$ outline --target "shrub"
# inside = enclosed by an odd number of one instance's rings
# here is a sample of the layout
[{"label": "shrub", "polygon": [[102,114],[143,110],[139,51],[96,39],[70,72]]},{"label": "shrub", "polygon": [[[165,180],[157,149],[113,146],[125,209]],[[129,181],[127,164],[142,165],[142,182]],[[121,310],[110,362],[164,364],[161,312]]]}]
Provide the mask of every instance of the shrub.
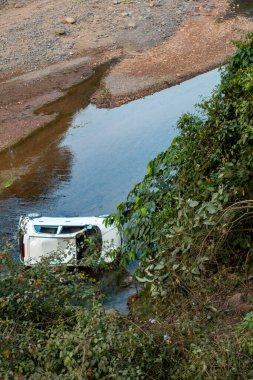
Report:
[{"label": "shrub", "polygon": [[5,251],[0,254],[0,262],[1,269],[0,282],[0,379],[7,379],[98,379],[136,380],[152,378],[153,373],[157,379],[163,379],[168,367],[169,357],[166,343],[161,338],[155,338],[148,332],[131,323],[128,319],[115,313],[106,314],[101,302],[99,287],[94,279],[85,273],[75,270],[70,270],[61,265],[55,266],[49,266],[50,258],[26,270],[14,261],[9,253]]},{"label": "shrub", "polygon": [[126,202],[119,204],[117,214],[111,215],[107,222],[116,221],[119,227],[127,226],[124,230],[125,242],[123,249],[124,260],[128,261],[139,257],[140,261],[138,277],[140,281],[151,284],[153,295],[166,295],[171,286],[183,285],[197,278],[208,270],[215,270],[221,265],[242,267],[247,259],[251,263],[252,253],[252,209],[252,195],[253,173],[252,169],[253,157],[252,151],[253,135],[253,36],[251,32],[244,41],[237,43],[238,51],[221,70],[221,84],[214,90],[210,99],[202,102],[196,109],[196,114],[184,114],[178,122],[179,135],[166,151],[160,154],[148,164],[147,173],[142,182],[136,185],[129,194]]}]

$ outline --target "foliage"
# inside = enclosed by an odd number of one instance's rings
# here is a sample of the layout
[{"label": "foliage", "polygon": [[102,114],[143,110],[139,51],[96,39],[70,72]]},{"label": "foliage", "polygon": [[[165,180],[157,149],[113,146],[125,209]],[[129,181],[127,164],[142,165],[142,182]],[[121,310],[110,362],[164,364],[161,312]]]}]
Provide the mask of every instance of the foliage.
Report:
[{"label": "foliage", "polygon": [[167,346],[161,337],[154,337],[131,323],[128,319],[115,313],[106,314],[101,302],[99,287],[95,279],[83,272],[68,269],[62,265],[50,266],[51,257],[26,270],[12,259],[6,248],[0,256],[0,379],[16,379],[98,379],[137,380],[152,378],[154,372],[157,379],[162,379],[169,364],[169,358]]},{"label": "foliage", "polygon": [[[159,310],[159,303],[154,303],[147,292],[148,311],[133,319],[122,316],[116,312],[106,313],[99,299],[98,286],[94,279],[82,272],[70,271],[63,267],[50,267],[46,261],[26,271],[14,262],[7,252],[2,252],[0,260],[1,269],[0,286],[0,378],[5,380],[30,379],[45,379],[86,380],[91,379],[142,380],[155,379],[159,380],[178,379],[186,380],[195,379],[203,380],[207,378],[217,380],[221,378],[233,380],[250,378],[252,346],[252,313],[248,314],[242,324],[235,329],[227,324],[225,311],[219,310],[216,299],[211,298],[214,291],[217,298],[217,291],[223,293],[224,289],[236,287],[241,280],[235,281],[235,276],[231,275],[230,282],[224,282],[224,273],[219,275],[219,279],[213,278],[204,286],[192,288],[191,295],[173,295]],[[146,298],[143,293],[142,302]]]},{"label": "foliage", "polygon": [[[211,98],[198,105],[195,114],[184,114],[178,122],[179,136],[175,138],[170,147],[148,164],[147,173],[142,182],[136,185],[129,194],[126,202],[119,204],[117,214],[111,215],[107,223],[116,222],[119,227],[124,228],[124,240],[123,254],[125,262],[139,257],[140,263],[137,278],[144,283],[150,283],[153,295],[165,296],[170,286],[184,285],[197,278],[208,269],[216,270],[219,265],[244,265],[245,261],[251,262],[252,246],[251,222],[252,218],[252,202],[247,200],[252,198],[253,173],[252,169],[253,157],[252,151],[253,135],[253,36],[251,32],[243,42],[237,42],[238,51],[221,71],[221,83],[213,92]],[[235,206],[230,206],[237,201]]]},{"label": "foliage", "polygon": [[244,344],[246,347],[250,355],[253,355],[253,312],[249,312],[244,318],[244,321],[238,327],[238,329],[239,333],[243,334],[245,338],[244,339]]},{"label": "foliage", "polygon": [[227,301],[234,295],[239,293],[245,295],[246,301],[246,295],[250,294],[246,279],[241,273],[232,273],[225,268],[205,279],[201,278],[199,282],[194,282],[188,292],[171,291],[164,300],[151,298],[148,289],[144,290],[138,300],[131,308],[133,319],[142,322],[143,328],[152,321],[151,333],[163,334],[172,354],[170,363],[169,374],[166,380],[203,380],[207,379],[214,380],[224,379],[229,380],[251,380],[253,375],[252,348],[253,325],[252,313],[247,314],[243,322],[239,306],[235,308],[228,305]]},{"label": "foliage", "polygon": [[107,265],[106,264],[103,259],[101,259],[102,242],[100,238],[97,234],[92,236],[85,236],[84,234],[80,233],[78,238],[77,241],[77,255],[79,255],[80,253],[81,258],[79,262],[79,265],[81,265],[85,267],[91,267],[94,269],[98,269],[102,268]]}]

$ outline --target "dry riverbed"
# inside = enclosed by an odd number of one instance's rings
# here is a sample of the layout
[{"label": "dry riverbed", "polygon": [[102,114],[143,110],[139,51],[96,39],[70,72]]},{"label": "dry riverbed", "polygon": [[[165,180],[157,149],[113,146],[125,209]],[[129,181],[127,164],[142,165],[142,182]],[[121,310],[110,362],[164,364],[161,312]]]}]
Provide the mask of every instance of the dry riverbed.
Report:
[{"label": "dry riverbed", "polygon": [[233,51],[231,40],[239,37],[248,31],[253,31],[253,22],[243,17],[229,18],[224,17],[229,6],[229,0],[106,0],[102,2],[97,0],[74,0],[70,2],[63,2],[59,0],[0,0],[0,45],[1,49],[0,64],[0,150],[4,150],[27,136],[50,120],[53,116],[34,115],[34,110],[44,104],[61,96],[67,88],[90,76],[96,66],[113,58],[119,58],[120,62],[113,66],[104,80],[100,90],[94,95],[92,100],[101,106],[111,107],[145,95],[180,82],[187,78],[222,64]]}]

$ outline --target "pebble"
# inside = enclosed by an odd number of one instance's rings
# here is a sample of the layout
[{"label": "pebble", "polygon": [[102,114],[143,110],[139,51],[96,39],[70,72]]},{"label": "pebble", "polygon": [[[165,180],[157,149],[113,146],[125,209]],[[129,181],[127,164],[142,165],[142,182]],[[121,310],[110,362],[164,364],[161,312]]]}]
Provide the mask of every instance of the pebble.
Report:
[{"label": "pebble", "polygon": [[122,13],[122,16],[126,16],[131,17],[132,13],[127,11],[126,11]]},{"label": "pebble", "polygon": [[74,18],[70,17],[66,17],[64,20],[65,23],[68,24],[75,24],[76,22],[76,20]]},{"label": "pebble", "polygon": [[65,35],[66,33],[65,29],[61,28],[57,29],[55,29],[54,33],[55,31],[55,35]]},{"label": "pebble", "polygon": [[133,22],[130,22],[129,24],[128,22],[128,28],[130,29],[134,29],[138,26]]},{"label": "pebble", "polygon": [[[67,44],[68,40],[82,41],[88,46],[105,45],[109,51],[109,42],[112,46],[137,44],[140,48],[150,41],[150,45],[161,42],[167,37],[171,35],[171,31],[177,24],[177,18],[181,20],[181,15],[175,15],[176,11],[182,10],[183,15],[185,11],[185,6],[181,7],[181,3],[185,4],[186,0],[167,0],[174,4],[172,8],[165,6],[159,9],[159,6],[167,4],[166,0],[109,0],[108,7],[100,6],[104,2],[100,0],[77,0],[73,1],[62,1],[60,8],[56,3],[50,7],[50,12],[43,12],[44,4],[33,9],[34,13],[13,21],[19,33],[11,33],[13,28],[12,21],[8,21],[1,32],[2,53],[2,61],[1,72],[16,72],[17,68],[22,67],[32,69],[35,65],[39,67],[48,61],[61,61],[71,56],[70,52],[77,54],[75,46],[71,47]],[[0,4],[10,2],[13,8],[23,8],[28,12],[31,3],[36,3],[36,0],[0,0]],[[207,0],[206,7],[212,5],[212,0]],[[95,43],[96,35],[104,34]],[[194,5],[199,7],[200,0],[195,0]],[[16,9],[12,14],[21,14],[20,10]],[[85,27],[89,32],[85,38],[84,33]],[[33,26],[37,24],[41,26],[37,29]],[[50,0],[41,2],[45,4]],[[107,41],[105,35],[109,35]]]}]

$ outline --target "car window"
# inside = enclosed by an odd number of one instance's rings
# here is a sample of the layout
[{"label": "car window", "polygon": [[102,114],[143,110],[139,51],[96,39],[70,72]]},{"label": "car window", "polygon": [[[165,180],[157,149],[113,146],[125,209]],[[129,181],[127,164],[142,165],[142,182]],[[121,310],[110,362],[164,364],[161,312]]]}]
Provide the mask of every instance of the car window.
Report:
[{"label": "car window", "polygon": [[76,233],[84,229],[86,227],[84,226],[63,226],[60,232],[60,234],[67,234]]},{"label": "car window", "polygon": [[56,234],[57,234],[58,226],[45,226],[35,225],[34,228],[37,233]]}]

